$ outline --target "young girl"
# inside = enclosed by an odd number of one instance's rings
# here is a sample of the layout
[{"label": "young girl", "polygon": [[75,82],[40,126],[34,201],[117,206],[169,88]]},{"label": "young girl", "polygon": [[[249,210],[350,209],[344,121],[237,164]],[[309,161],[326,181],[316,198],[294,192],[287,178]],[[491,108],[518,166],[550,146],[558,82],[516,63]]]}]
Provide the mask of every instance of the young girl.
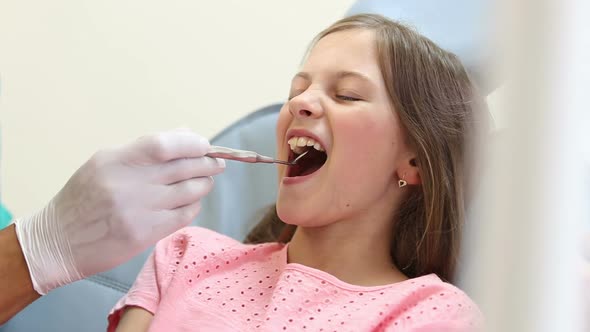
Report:
[{"label": "young girl", "polygon": [[475,304],[461,291],[445,281],[452,281],[458,254],[468,175],[466,152],[483,104],[457,57],[441,49],[429,40],[404,26],[375,15],[360,15],[343,19],[319,34],[312,45],[300,72],[293,79],[289,99],[280,112],[276,133],[279,159],[293,159],[305,151],[309,151],[296,166],[279,166],[279,191],[275,209],[250,234],[245,244],[203,228],[186,228],[159,242],[129,293],[118,302],[109,317],[109,331],[470,331],[480,327],[481,315]]}]

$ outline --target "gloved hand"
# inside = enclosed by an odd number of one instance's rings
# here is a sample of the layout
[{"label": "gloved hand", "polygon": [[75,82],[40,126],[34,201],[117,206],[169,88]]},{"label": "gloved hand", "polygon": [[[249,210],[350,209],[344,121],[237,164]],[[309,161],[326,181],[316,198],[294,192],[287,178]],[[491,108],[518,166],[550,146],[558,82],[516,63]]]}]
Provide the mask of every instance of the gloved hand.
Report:
[{"label": "gloved hand", "polygon": [[209,141],[188,130],[180,129],[141,138],[128,145],[98,152],[78,170],[45,208],[33,215],[15,222],[17,234],[36,291],[43,295],[56,288],[96,273],[110,269],[128,260],[162,238],[191,223],[200,210],[200,200],[213,188],[212,176],[223,171],[226,165],[223,160],[204,157],[209,147]]}]

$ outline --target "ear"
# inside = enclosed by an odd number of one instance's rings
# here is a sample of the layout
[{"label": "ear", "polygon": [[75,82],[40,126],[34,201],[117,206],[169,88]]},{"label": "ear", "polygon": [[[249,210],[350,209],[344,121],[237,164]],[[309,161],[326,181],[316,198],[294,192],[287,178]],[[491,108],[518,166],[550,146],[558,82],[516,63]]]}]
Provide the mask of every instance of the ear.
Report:
[{"label": "ear", "polygon": [[406,181],[410,185],[421,185],[421,180],[419,168],[417,159],[415,155],[411,155],[403,159],[397,169],[397,175],[398,179],[402,179]]}]

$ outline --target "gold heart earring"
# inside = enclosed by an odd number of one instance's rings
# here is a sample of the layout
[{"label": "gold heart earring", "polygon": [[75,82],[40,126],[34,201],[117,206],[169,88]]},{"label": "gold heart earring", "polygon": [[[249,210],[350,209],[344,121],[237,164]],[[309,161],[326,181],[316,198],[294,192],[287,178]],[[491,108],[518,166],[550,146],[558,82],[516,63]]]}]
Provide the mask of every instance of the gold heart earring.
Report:
[{"label": "gold heart earring", "polygon": [[398,184],[399,188],[403,188],[403,187],[407,186],[407,181],[403,179],[403,176],[402,178],[398,180]]}]

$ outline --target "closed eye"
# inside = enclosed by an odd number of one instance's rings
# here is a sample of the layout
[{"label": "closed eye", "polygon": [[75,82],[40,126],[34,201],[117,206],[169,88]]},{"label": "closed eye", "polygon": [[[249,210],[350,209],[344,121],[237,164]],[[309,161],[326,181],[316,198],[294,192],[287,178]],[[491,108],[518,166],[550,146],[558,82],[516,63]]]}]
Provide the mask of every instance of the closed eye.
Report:
[{"label": "closed eye", "polygon": [[337,98],[341,100],[348,101],[361,101],[362,99],[354,97],[343,95],[336,95]]}]

